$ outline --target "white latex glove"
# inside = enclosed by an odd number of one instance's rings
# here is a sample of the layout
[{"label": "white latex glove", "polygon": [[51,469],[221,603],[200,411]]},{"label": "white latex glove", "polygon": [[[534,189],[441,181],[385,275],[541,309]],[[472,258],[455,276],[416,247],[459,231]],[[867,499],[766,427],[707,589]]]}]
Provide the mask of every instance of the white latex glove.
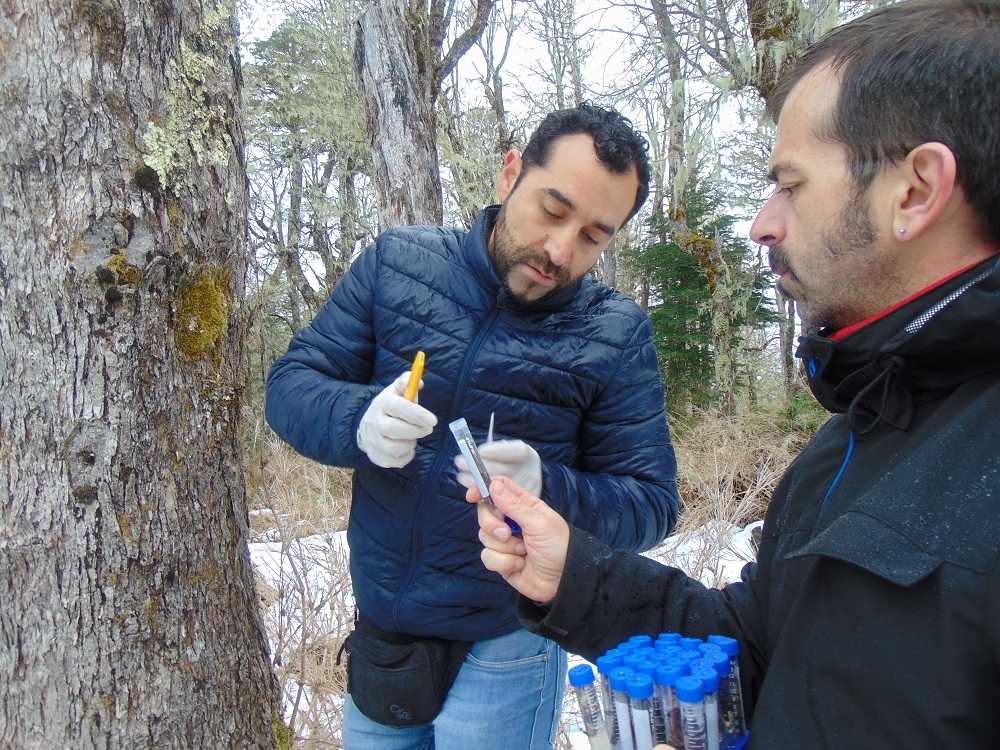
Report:
[{"label": "white latex glove", "polygon": [[375,397],[362,418],[357,431],[357,445],[375,465],[385,468],[399,468],[408,464],[414,457],[417,440],[430,434],[437,422],[436,415],[415,403],[406,400],[403,395],[409,378],[409,372],[404,372],[390,385],[384,389]]},{"label": "white latex glove", "polygon": [[[487,443],[478,446],[481,457],[492,479],[501,476],[508,477],[529,493],[535,496],[540,495],[542,488],[542,476],[541,461],[538,454],[530,445],[520,440],[507,440]],[[460,455],[455,458],[455,464],[459,471],[457,478],[460,483],[468,488],[474,486],[474,480],[463,457]]]}]

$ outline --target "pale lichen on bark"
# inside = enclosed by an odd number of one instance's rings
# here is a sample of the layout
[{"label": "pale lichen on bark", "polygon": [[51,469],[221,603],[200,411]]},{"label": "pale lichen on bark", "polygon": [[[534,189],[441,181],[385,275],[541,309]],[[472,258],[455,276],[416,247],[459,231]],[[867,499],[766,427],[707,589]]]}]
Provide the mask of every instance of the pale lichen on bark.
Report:
[{"label": "pale lichen on bark", "polygon": [[[168,64],[166,75],[165,105],[166,117],[158,122],[151,117],[143,134],[141,149],[145,164],[156,172],[162,188],[178,194],[191,187],[189,172],[192,167],[210,165],[225,168],[236,150],[228,131],[233,115],[226,107],[217,102],[210,87],[213,82],[225,79],[231,72],[222,68],[228,64],[228,49],[220,40],[232,18],[231,2],[223,2],[205,14],[199,29],[187,39],[181,38],[178,58]],[[227,202],[232,202],[232,196],[227,194]]]}]

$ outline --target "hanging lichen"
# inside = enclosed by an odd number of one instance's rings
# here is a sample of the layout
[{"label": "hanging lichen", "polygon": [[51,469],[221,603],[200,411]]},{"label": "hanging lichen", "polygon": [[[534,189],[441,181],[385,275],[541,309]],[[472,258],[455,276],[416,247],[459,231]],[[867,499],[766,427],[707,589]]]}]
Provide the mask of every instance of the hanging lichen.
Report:
[{"label": "hanging lichen", "polygon": [[229,304],[228,295],[228,274],[220,268],[208,268],[192,283],[186,284],[181,288],[177,308],[175,339],[179,349],[185,357],[192,360],[201,359],[212,352],[227,329]]}]

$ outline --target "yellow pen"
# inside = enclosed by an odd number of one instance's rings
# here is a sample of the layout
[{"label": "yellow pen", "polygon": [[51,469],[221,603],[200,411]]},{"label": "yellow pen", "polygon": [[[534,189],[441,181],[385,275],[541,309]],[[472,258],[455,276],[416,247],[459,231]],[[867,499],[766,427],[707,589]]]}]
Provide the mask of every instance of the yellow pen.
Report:
[{"label": "yellow pen", "polygon": [[423,351],[418,351],[416,355],[410,371],[410,375],[404,395],[405,399],[411,402],[415,402],[419,388],[419,385],[423,374],[425,362],[425,355]]}]

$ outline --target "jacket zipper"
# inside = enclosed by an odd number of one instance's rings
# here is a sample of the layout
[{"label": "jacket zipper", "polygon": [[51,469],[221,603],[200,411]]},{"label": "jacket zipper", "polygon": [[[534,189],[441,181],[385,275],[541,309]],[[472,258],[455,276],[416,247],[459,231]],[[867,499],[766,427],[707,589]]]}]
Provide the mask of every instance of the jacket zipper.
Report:
[{"label": "jacket zipper", "polygon": [[[505,307],[506,295],[505,289],[501,289],[496,298],[496,304],[474,338],[465,356],[449,412],[448,422],[456,418],[458,409],[462,401],[471,370],[483,342],[495,326],[498,318]],[[399,612],[404,594],[411,585],[414,577],[420,550],[419,539],[419,523],[412,524],[410,561],[404,583],[397,593],[393,609],[393,629],[400,633]],[[447,449],[449,442],[446,432],[436,459],[418,497],[414,511],[414,519],[419,518],[420,507],[426,499],[432,488],[436,486],[441,471],[449,455]]]}]

